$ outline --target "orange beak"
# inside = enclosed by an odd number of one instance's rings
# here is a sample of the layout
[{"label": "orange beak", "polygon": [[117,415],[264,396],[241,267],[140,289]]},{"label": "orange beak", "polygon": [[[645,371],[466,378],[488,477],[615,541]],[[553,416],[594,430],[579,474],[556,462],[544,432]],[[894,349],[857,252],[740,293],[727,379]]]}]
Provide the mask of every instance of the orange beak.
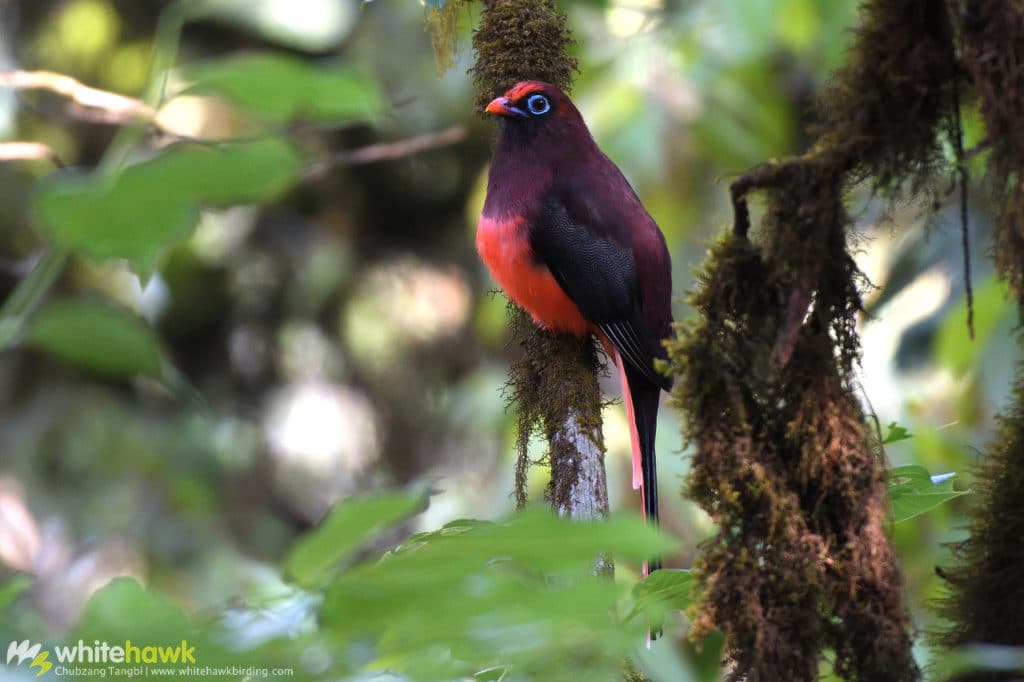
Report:
[{"label": "orange beak", "polygon": [[489,114],[508,117],[526,117],[526,113],[515,107],[511,106],[510,100],[506,97],[498,97],[491,101],[484,110]]}]

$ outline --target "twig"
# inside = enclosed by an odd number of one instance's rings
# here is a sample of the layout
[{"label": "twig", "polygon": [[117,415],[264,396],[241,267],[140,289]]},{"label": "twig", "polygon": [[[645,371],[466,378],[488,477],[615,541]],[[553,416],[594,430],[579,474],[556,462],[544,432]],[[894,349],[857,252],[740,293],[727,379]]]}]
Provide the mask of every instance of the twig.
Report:
[{"label": "twig", "polygon": [[66,97],[90,113],[98,111],[103,113],[103,122],[121,125],[137,120],[152,121],[156,112],[140,100],[130,97],[88,86],[70,76],[47,71],[32,71],[10,70],[0,72],[0,87],[6,87],[22,90],[46,90]]},{"label": "twig", "polygon": [[303,176],[305,180],[319,179],[333,168],[389,161],[414,155],[433,149],[458,143],[466,138],[466,129],[461,126],[454,126],[439,132],[423,134],[395,142],[381,143],[335,153],[310,165]]},{"label": "twig", "polygon": [[44,144],[35,142],[19,142],[0,143],[0,162],[20,160],[45,160],[49,161],[59,168],[64,168],[65,165],[53,149]]},{"label": "twig", "polygon": [[954,81],[953,96],[954,127],[953,134],[957,162],[956,167],[961,192],[960,201],[961,236],[963,259],[963,266],[967,312],[967,325],[970,339],[975,340],[974,315],[974,300],[971,273],[968,213],[969,185],[969,176],[963,143],[963,130],[960,106],[959,90]]},{"label": "twig", "polygon": [[990,138],[985,137],[970,149],[965,151],[963,157],[964,161],[972,159],[988,149],[992,143]]}]

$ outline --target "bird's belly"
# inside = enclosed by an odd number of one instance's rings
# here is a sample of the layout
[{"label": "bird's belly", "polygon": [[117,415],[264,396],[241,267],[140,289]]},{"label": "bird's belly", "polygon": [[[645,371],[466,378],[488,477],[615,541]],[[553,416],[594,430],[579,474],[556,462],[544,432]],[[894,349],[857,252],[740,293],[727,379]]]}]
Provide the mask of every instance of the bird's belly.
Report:
[{"label": "bird's belly", "polygon": [[576,304],[566,295],[547,267],[536,262],[529,244],[525,222],[518,218],[499,220],[481,216],[478,225],[476,242],[478,252],[494,278],[510,298],[529,313],[537,324],[550,329],[582,337],[596,328],[584,318]]}]

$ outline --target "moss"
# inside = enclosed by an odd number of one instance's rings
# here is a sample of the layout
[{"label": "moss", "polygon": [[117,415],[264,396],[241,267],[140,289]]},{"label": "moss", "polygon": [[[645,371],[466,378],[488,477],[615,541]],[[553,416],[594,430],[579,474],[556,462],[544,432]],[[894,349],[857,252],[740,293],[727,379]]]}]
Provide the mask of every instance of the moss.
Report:
[{"label": "moss", "polygon": [[425,24],[430,36],[438,71],[442,74],[454,64],[454,57],[457,47],[457,23],[460,10],[465,4],[466,0],[448,0],[441,9],[431,5],[425,5]]},{"label": "moss", "polygon": [[572,415],[590,436],[597,448],[604,454],[601,417],[602,401],[598,379],[602,369],[594,344],[590,341],[540,330],[520,308],[510,302],[509,307],[514,339],[523,347],[523,355],[511,365],[507,387],[508,402],[517,408],[517,451],[515,496],[518,508],[527,503],[526,477],[531,461],[528,452],[529,442],[534,435],[541,435],[549,445],[549,449],[541,463],[550,463],[552,474],[547,496],[555,508],[568,508],[572,485],[578,480],[579,456],[571,442],[556,437]]},{"label": "moss", "polygon": [[[955,567],[942,571],[950,591],[938,609],[949,625],[932,636],[938,645],[953,648],[976,643],[1024,646],[1024,616],[1018,606],[1024,602],[1024,551],[1019,540],[1024,526],[1024,376],[1017,376],[1012,403],[998,419],[999,431],[976,475],[974,505],[970,512],[969,539],[954,546]],[[971,0],[954,4],[963,62],[977,96],[986,127],[989,153],[987,171],[997,217],[993,241],[996,265],[1018,298],[1019,309],[1024,312],[1024,157],[1024,13],[1021,3],[1008,0]],[[960,675],[953,679],[977,681],[1019,679],[1019,672],[979,672]]]},{"label": "moss", "polygon": [[847,65],[834,74],[823,98],[826,121],[821,131],[821,145],[841,157],[853,181],[871,177],[877,187],[894,193],[909,179],[913,189],[921,189],[931,174],[943,162],[939,135],[947,129],[952,116],[953,95],[963,75],[959,66],[946,0],[867,0],[861,4],[861,19]]},{"label": "moss", "polygon": [[[933,636],[938,645],[950,648],[976,643],[1024,646],[1024,613],[1019,606],[1024,603],[1024,581],[1021,576],[1024,565],[1024,545],[1020,540],[1024,531],[1024,512],[1021,505],[1024,479],[1024,376],[1019,373],[1014,388],[1012,405],[998,418],[999,430],[995,440],[988,450],[983,466],[977,471],[974,485],[976,502],[970,512],[969,539],[953,546],[957,566],[942,572],[951,590],[938,611],[950,624]],[[974,682],[1019,679],[1019,672],[965,674],[954,678],[961,682]]]},{"label": "moss", "polygon": [[[705,544],[698,564],[701,595],[693,635],[699,638],[717,627],[725,633],[727,652],[734,664],[730,679],[817,679],[821,652],[828,647],[836,652],[835,670],[844,678],[858,680],[914,680],[919,676],[910,649],[906,615],[900,603],[900,574],[884,531],[885,497],[883,468],[870,443],[861,409],[852,390],[852,363],[857,347],[852,323],[860,303],[841,233],[817,240],[821,267],[805,265],[800,251],[790,254],[796,265],[787,268],[772,238],[759,245],[732,233],[713,247],[692,303],[702,315],[698,322],[680,327],[678,340],[670,344],[670,355],[678,377],[672,400],[689,415],[686,437],[696,446],[687,492],[719,522],[719,533]],[[779,333],[793,318],[791,290],[797,280],[815,293],[815,307],[807,323],[796,325],[784,364],[779,357]],[[786,217],[799,224],[781,205],[769,207],[766,223]],[[832,219],[846,221],[838,208]]]},{"label": "moss", "polygon": [[[700,564],[700,599],[694,632],[698,637],[716,627],[724,631],[733,679],[816,679],[823,650],[834,650],[836,674],[850,680],[917,680],[921,675],[912,657],[908,618],[900,599],[900,572],[886,533],[884,464],[872,443],[855,390],[854,370],[860,353],[856,324],[864,281],[847,249],[849,218],[843,205],[847,188],[868,178],[884,194],[923,189],[942,164],[941,139],[955,119],[961,73],[949,17],[943,0],[869,0],[862,4],[862,18],[847,66],[836,73],[822,101],[825,115],[816,146],[807,154],[753,168],[731,185],[736,220],[732,232],[712,248],[692,302],[700,314],[699,321],[679,328],[679,338],[669,349],[677,379],[673,399],[688,414],[686,437],[696,447],[687,490],[719,523],[719,533],[705,544]],[[758,229],[752,229],[745,197],[756,190],[766,193],[767,209]]]},{"label": "moss", "polygon": [[998,267],[1020,300],[1024,301],[1024,232],[1019,228],[1024,222],[1024,67],[1024,9],[1019,2],[1007,0],[974,0],[959,4],[958,20],[965,64],[980,102],[981,113],[985,121],[990,152],[988,167],[994,203],[999,209],[994,238],[994,255]]},{"label": "moss", "polygon": [[568,50],[574,43],[564,15],[556,11],[553,0],[490,0],[473,35],[473,45],[477,55],[475,65],[471,68],[476,92],[476,102],[481,113],[489,101],[505,92],[510,87],[521,80],[539,80],[555,84],[568,93],[571,89],[573,76],[578,70],[577,60],[570,56]]}]

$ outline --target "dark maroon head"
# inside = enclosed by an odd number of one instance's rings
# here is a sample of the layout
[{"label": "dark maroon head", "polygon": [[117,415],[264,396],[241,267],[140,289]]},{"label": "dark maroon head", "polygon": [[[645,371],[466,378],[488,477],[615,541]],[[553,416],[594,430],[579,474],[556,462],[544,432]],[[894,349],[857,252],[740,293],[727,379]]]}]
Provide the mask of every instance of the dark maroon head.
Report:
[{"label": "dark maroon head", "polygon": [[580,114],[572,102],[557,86],[539,81],[523,81],[513,86],[502,96],[491,101],[485,109],[486,113],[501,117],[501,135],[508,140],[525,145],[558,141],[564,143],[567,137],[583,134],[586,139],[590,137]]}]

